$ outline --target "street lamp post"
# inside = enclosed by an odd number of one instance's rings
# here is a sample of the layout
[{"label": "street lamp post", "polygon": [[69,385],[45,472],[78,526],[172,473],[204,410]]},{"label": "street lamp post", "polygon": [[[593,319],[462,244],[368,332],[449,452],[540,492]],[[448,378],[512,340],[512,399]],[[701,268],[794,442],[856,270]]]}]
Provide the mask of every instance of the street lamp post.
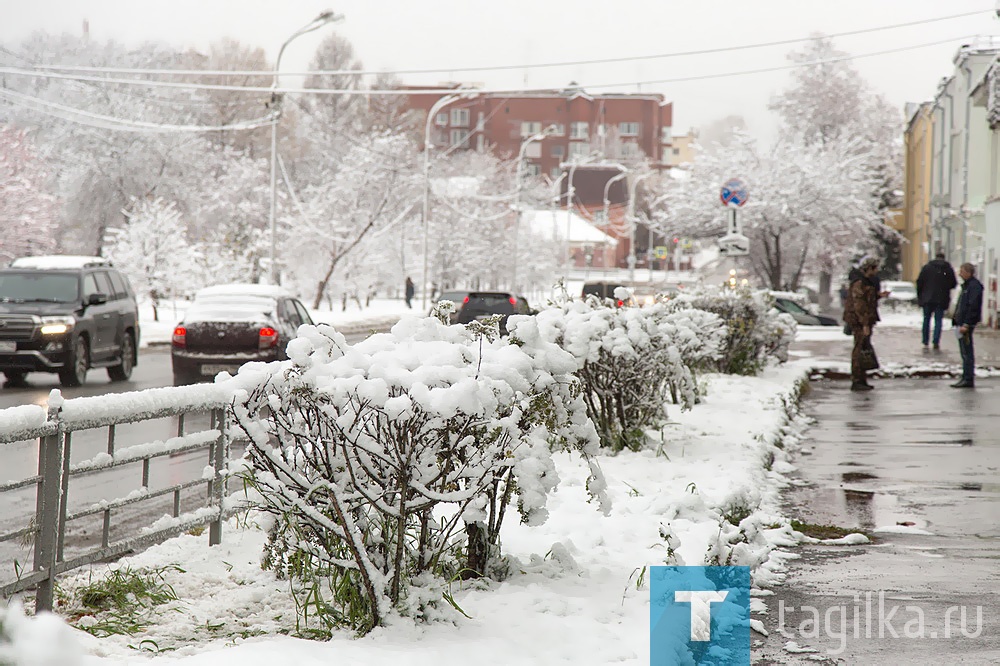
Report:
[{"label": "street lamp post", "polygon": [[567,187],[567,197],[566,208],[567,212],[566,225],[566,252],[564,258],[564,283],[568,280],[571,252],[572,252],[570,234],[571,236],[573,200],[575,196],[574,176],[576,168],[581,165],[590,163],[601,153],[591,153],[582,159],[574,160],[569,169]]},{"label": "street lamp post", "polygon": [[281,46],[278,53],[275,65],[270,104],[274,115],[271,125],[270,184],[270,211],[269,215],[270,229],[270,278],[272,284],[279,284],[279,275],[277,257],[276,201],[277,197],[277,147],[278,125],[281,117],[282,95],[278,91],[281,58],[285,49],[292,41],[300,36],[318,29],[326,24],[342,20],[343,16],[328,10],[321,13],[309,23],[291,35]]},{"label": "street lamp post", "polygon": [[526,149],[533,142],[542,140],[556,131],[555,125],[550,125],[540,132],[525,138],[522,142],[518,153],[515,174],[515,196],[514,200],[515,210],[515,223],[513,233],[513,259],[511,288],[514,292],[518,292],[517,278],[518,260],[518,237],[522,214],[521,197],[523,182],[523,170]]},{"label": "street lamp post", "polygon": [[429,227],[430,177],[430,152],[431,148],[430,133],[432,122],[438,112],[445,106],[465,97],[461,94],[449,94],[441,98],[430,107],[425,124],[424,143],[424,164],[423,168],[424,184],[422,217],[423,229],[423,260],[422,283],[422,307],[425,311],[428,306],[427,298],[429,243],[428,245]]},{"label": "street lamp post", "polygon": [[639,182],[652,175],[652,171],[638,175],[630,182],[628,210],[627,216],[630,224],[630,254],[628,259],[630,284],[634,286],[635,282],[636,251],[635,247],[636,231],[635,203],[637,187]]}]

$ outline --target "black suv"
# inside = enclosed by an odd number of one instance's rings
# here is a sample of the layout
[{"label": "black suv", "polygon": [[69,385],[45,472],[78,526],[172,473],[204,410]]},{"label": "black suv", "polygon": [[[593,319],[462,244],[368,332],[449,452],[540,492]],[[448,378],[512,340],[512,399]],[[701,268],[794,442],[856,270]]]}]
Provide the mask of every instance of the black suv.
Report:
[{"label": "black suv", "polygon": [[22,383],[27,372],[55,372],[64,386],[79,386],[84,382],[89,367],[105,367],[112,382],[128,380],[136,363],[139,338],[138,310],[134,293],[127,280],[104,259],[98,257],[48,256],[17,259],[8,268],[0,270],[0,368],[11,385]]}]

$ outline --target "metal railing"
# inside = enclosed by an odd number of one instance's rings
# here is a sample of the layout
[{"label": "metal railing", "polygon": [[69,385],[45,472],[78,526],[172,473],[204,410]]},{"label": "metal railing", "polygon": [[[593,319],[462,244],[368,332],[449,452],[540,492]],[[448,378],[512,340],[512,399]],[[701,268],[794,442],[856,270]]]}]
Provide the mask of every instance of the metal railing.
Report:
[{"label": "metal railing", "polygon": [[[221,544],[223,520],[237,509],[228,494],[228,468],[230,457],[228,405],[231,397],[219,385],[200,385],[64,400],[56,389],[51,393],[47,408],[31,405],[0,410],[0,457],[8,444],[38,440],[38,473],[22,479],[0,483],[0,498],[12,492],[35,490],[35,515],[24,515],[24,524],[0,534],[0,544],[18,540],[31,544],[33,559],[31,571],[15,571],[16,579],[0,586],[0,596],[6,597],[35,587],[35,611],[52,610],[56,579],[59,574],[136,550],[208,524],[209,545]],[[141,486],[126,495],[70,510],[69,494],[82,478],[91,477],[102,488],[100,475],[128,465],[141,466]],[[209,463],[192,478],[181,479],[163,488],[150,491],[151,465],[158,459],[207,450]],[[126,507],[172,496],[172,512],[132,531],[132,535],[112,540],[112,518]],[[117,425],[145,423],[147,431],[154,420],[176,417],[175,437],[124,446],[119,440]],[[86,548],[66,560],[67,527],[72,523],[99,516],[103,519],[99,546]],[[71,465],[73,434],[107,428],[107,450],[88,459]],[[181,492],[206,485],[207,492],[196,509],[181,513]],[[209,414],[208,428],[186,433],[185,427],[195,415]]]}]

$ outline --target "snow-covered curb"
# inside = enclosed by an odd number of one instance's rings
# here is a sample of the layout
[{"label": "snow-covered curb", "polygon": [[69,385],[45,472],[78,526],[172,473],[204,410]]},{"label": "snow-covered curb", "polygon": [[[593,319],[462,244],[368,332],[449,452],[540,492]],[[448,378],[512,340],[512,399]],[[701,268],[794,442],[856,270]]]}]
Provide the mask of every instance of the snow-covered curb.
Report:
[{"label": "snow-covered curb", "polygon": [[[450,621],[419,625],[404,623],[376,630],[361,640],[341,633],[325,644],[279,636],[279,631],[295,631],[295,612],[286,581],[278,581],[258,567],[263,539],[260,530],[228,524],[223,545],[209,549],[204,536],[180,536],[115,565],[135,568],[179,565],[185,573],[167,571],[167,580],[183,601],[162,608],[142,638],[175,651],[149,661],[194,664],[271,666],[275,663],[398,663],[402,651],[413,664],[467,664],[471,653],[483,664],[574,663],[648,663],[648,587],[640,582],[642,568],[666,562],[666,544],[660,533],[664,525],[679,542],[676,550],[685,564],[701,564],[720,533],[719,507],[745,505],[753,510],[745,525],[757,527],[766,544],[752,553],[765,558],[770,547],[794,544],[797,539],[778,514],[779,492],[791,467],[787,459],[808,423],[798,414],[797,399],[807,366],[795,364],[767,369],[760,377],[706,376],[707,398],[688,412],[671,409],[672,423],[664,428],[661,449],[601,457],[614,506],[607,518],[586,501],[587,468],[576,456],[556,456],[562,483],[550,500],[551,519],[537,528],[513,523],[506,528],[503,550],[511,557],[511,576],[503,582],[453,583],[454,598],[471,619],[454,614]],[[139,636],[113,636],[99,641],[81,634],[82,664],[135,663]],[[781,557],[768,559],[756,570],[755,581],[763,585],[780,580]],[[89,581],[88,573],[59,581],[67,593]],[[758,597],[754,609],[764,608]]]}]

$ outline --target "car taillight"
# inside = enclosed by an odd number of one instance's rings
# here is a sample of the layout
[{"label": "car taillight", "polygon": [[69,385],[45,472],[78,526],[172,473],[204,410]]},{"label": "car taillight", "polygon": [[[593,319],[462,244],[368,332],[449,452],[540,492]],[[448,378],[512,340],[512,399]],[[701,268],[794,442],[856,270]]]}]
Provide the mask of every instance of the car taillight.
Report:
[{"label": "car taillight", "polygon": [[259,332],[259,349],[267,349],[276,346],[278,342],[278,332],[274,329],[270,327],[262,327]]},{"label": "car taillight", "polygon": [[470,297],[468,296],[466,296],[463,301],[463,305],[468,303],[470,299]]},{"label": "car taillight", "polygon": [[624,301],[622,300],[617,300],[617,306],[620,307],[624,306]]},{"label": "car taillight", "polygon": [[186,347],[186,328],[182,326],[177,326],[174,330],[172,336],[172,345],[178,347]]},{"label": "car taillight", "polygon": [[508,299],[511,305],[516,305],[516,299],[517,298],[511,297]]}]

